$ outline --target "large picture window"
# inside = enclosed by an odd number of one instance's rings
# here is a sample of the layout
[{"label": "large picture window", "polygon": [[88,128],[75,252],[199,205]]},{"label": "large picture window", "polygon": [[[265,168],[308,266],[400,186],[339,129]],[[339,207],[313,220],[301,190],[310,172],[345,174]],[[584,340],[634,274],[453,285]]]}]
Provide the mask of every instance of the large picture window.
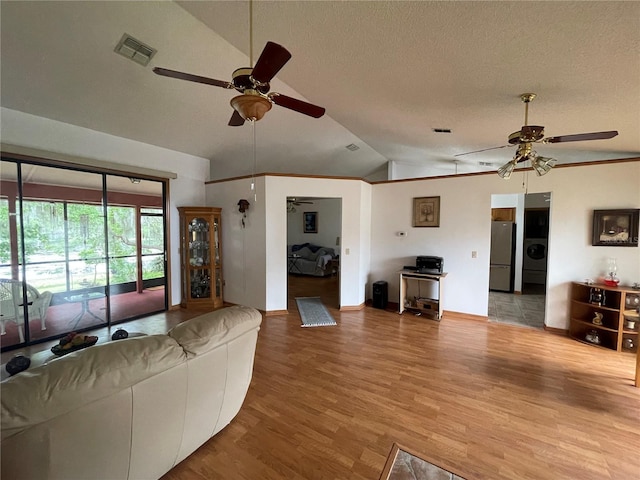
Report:
[{"label": "large picture window", "polygon": [[[3,159],[0,196],[0,291],[3,309],[1,345],[3,350],[17,346],[59,337],[71,331],[80,331],[127,320],[166,309],[165,214],[164,182],[157,180],[141,180],[134,183],[125,176]],[[26,291],[29,296],[26,309],[23,300]]]}]

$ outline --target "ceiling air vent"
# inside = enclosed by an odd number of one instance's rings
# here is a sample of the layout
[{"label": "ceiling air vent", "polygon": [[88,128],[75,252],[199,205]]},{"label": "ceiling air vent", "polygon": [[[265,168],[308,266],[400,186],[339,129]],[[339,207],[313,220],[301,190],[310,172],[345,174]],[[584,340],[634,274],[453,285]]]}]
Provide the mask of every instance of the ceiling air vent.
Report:
[{"label": "ceiling air vent", "polygon": [[435,133],[452,133],[452,130],[448,128],[434,128],[431,130]]},{"label": "ceiling air vent", "polygon": [[141,65],[146,66],[157,51],[157,50],[145,44],[125,33],[122,37],[115,49],[115,52],[132,60]]},{"label": "ceiling air vent", "polygon": [[353,143],[348,145],[344,148],[346,148],[351,151],[355,151],[359,149],[361,147],[359,147]]},{"label": "ceiling air vent", "polygon": [[478,166],[484,166],[488,167],[493,166],[493,164],[489,162],[485,162],[481,161],[477,163],[480,165]]}]

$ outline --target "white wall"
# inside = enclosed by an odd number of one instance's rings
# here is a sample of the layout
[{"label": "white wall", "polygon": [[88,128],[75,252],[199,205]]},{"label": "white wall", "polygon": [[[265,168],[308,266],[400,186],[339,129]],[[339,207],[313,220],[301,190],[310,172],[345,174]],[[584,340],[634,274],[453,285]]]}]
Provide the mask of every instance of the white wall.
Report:
[{"label": "white wall", "polygon": [[267,205],[269,205],[268,228],[266,251],[270,253],[270,267],[267,271],[267,310],[277,310],[286,309],[287,302],[286,287],[287,274],[286,241],[286,212],[285,205],[287,196],[299,197],[306,196],[340,198],[342,202],[342,221],[340,285],[340,303],[342,307],[364,304],[369,261],[370,231],[369,227],[371,214],[370,202],[371,194],[371,185],[358,180],[343,179],[293,178],[276,176],[266,178]]},{"label": "white wall", "polygon": [[205,204],[205,191],[204,184],[209,172],[209,161],[205,159],[64,123],[8,109],[1,108],[0,136],[3,143],[73,156],[122,164],[125,172],[127,165],[176,172],[178,178],[170,180],[169,191],[170,207],[169,216],[170,240],[171,303],[175,305],[180,303],[181,296],[180,290],[179,223],[177,206],[200,206]]},{"label": "white wall", "polygon": [[[316,245],[333,248],[336,252],[336,254],[340,254],[340,246],[336,244],[336,240],[341,234],[341,200],[337,198],[323,198],[321,199],[313,199],[313,204],[304,204],[295,207],[297,212],[287,213],[287,244],[295,244],[310,243]],[[303,212],[317,212],[318,228],[318,233],[304,233],[303,222]],[[286,205],[281,208],[287,208]]]},{"label": "white wall", "polygon": [[[243,179],[206,185],[206,205],[222,208],[222,233],[221,237],[224,287],[223,294],[225,301],[250,306],[264,310],[266,305],[266,274],[270,257],[265,250],[266,240],[266,226],[269,214],[265,202],[265,177],[257,177],[255,181],[256,189],[251,191],[251,179]],[[249,207],[245,217],[239,212],[237,203],[241,199],[249,200]],[[242,223],[244,218],[244,228]]]},{"label": "white wall", "polygon": [[[246,198],[248,180],[237,180],[206,185],[207,205],[223,207],[223,272],[226,281],[225,300],[252,306],[267,311],[287,310],[287,225],[286,196],[300,197],[307,196],[336,198],[342,201],[340,306],[356,306],[364,303],[370,252],[371,185],[359,180],[268,176],[259,178],[257,207],[251,197],[247,199],[252,203],[246,229],[239,231],[236,220],[224,211],[234,208],[239,198]],[[252,260],[240,265],[240,259],[249,256]],[[231,228],[225,226],[231,221],[236,221]]]},{"label": "white wall", "polygon": [[[397,182],[373,185],[371,275],[376,280],[388,280],[390,299],[398,300],[398,271],[403,265],[412,263],[416,255],[439,255],[445,257],[445,270],[450,273],[446,279],[443,303],[445,310],[487,316],[488,294],[491,195],[522,193],[524,172],[516,172],[508,182],[495,175],[485,175]],[[622,247],[591,247],[592,213],[594,209],[640,208],[640,161],[564,168],[556,168],[542,178],[532,173],[527,173],[528,193],[551,192],[548,282],[547,289],[546,326],[567,329],[570,282],[603,276],[606,257],[617,257],[619,278],[626,285],[640,280],[640,248]],[[412,197],[441,195],[441,228],[411,228]],[[408,231],[407,237],[395,236],[396,231]],[[471,258],[471,250],[479,251],[476,259]]]},{"label": "white wall", "polygon": [[[453,162],[449,160],[437,159],[431,159],[437,161],[421,164],[411,163],[393,160],[388,162],[388,180],[397,180],[429,177],[461,174],[474,172],[478,171],[478,165],[474,163],[460,162],[457,165]],[[483,167],[480,171],[488,171],[497,167]]]}]

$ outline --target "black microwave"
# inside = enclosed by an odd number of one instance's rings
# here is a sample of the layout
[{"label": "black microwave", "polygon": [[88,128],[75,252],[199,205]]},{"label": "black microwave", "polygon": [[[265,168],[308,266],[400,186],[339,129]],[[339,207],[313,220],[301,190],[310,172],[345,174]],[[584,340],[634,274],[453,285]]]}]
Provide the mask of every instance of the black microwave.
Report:
[{"label": "black microwave", "polygon": [[439,274],[443,273],[443,268],[444,262],[443,257],[433,256],[417,256],[416,259],[416,270],[421,273],[432,273]]}]

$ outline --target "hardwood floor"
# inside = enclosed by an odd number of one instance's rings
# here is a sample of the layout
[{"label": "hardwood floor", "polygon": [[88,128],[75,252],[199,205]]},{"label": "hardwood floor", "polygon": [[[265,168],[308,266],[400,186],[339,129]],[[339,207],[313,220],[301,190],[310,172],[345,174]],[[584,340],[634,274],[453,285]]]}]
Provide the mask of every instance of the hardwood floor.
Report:
[{"label": "hardwood floor", "polygon": [[[587,345],[545,331],[499,323],[444,318],[441,322],[372,308],[342,312],[337,310],[337,278],[317,279],[291,278],[289,296],[321,296],[339,326],[302,329],[295,302],[289,304],[289,314],[264,318],[258,340],[253,377],[244,405],[231,424],[164,476],[163,480],[378,479],[394,441],[431,462],[464,475],[468,479],[640,479],[640,389],[633,387],[636,357]],[[129,332],[160,333],[199,312],[178,310],[125,324]],[[50,356],[45,343],[23,350],[35,360]],[[104,329],[94,332],[106,341],[111,333]],[[317,287],[324,283],[325,294]],[[3,361],[12,353],[4,352]]]},{"label": "hardwood floor", "polygon": [[[635,356],[603,350],[543,331],[497,323],[444,319],[439,323],[423,318],[365,307],[362,311],[339,312],[334,305],[326,304],[339,326],[302,329],[295,305],[288,315],[266,317],[259,335],[252,383],[241,411],[230,425],[162,478],[166,480],[257,479],[378,479],[394,441],[407,447],[434,464],[466,474],[467,479],[632,479],[640,476],[640,389],[633,387]],[[304,286],[297,284],[289,293],[304,296]]]}]

